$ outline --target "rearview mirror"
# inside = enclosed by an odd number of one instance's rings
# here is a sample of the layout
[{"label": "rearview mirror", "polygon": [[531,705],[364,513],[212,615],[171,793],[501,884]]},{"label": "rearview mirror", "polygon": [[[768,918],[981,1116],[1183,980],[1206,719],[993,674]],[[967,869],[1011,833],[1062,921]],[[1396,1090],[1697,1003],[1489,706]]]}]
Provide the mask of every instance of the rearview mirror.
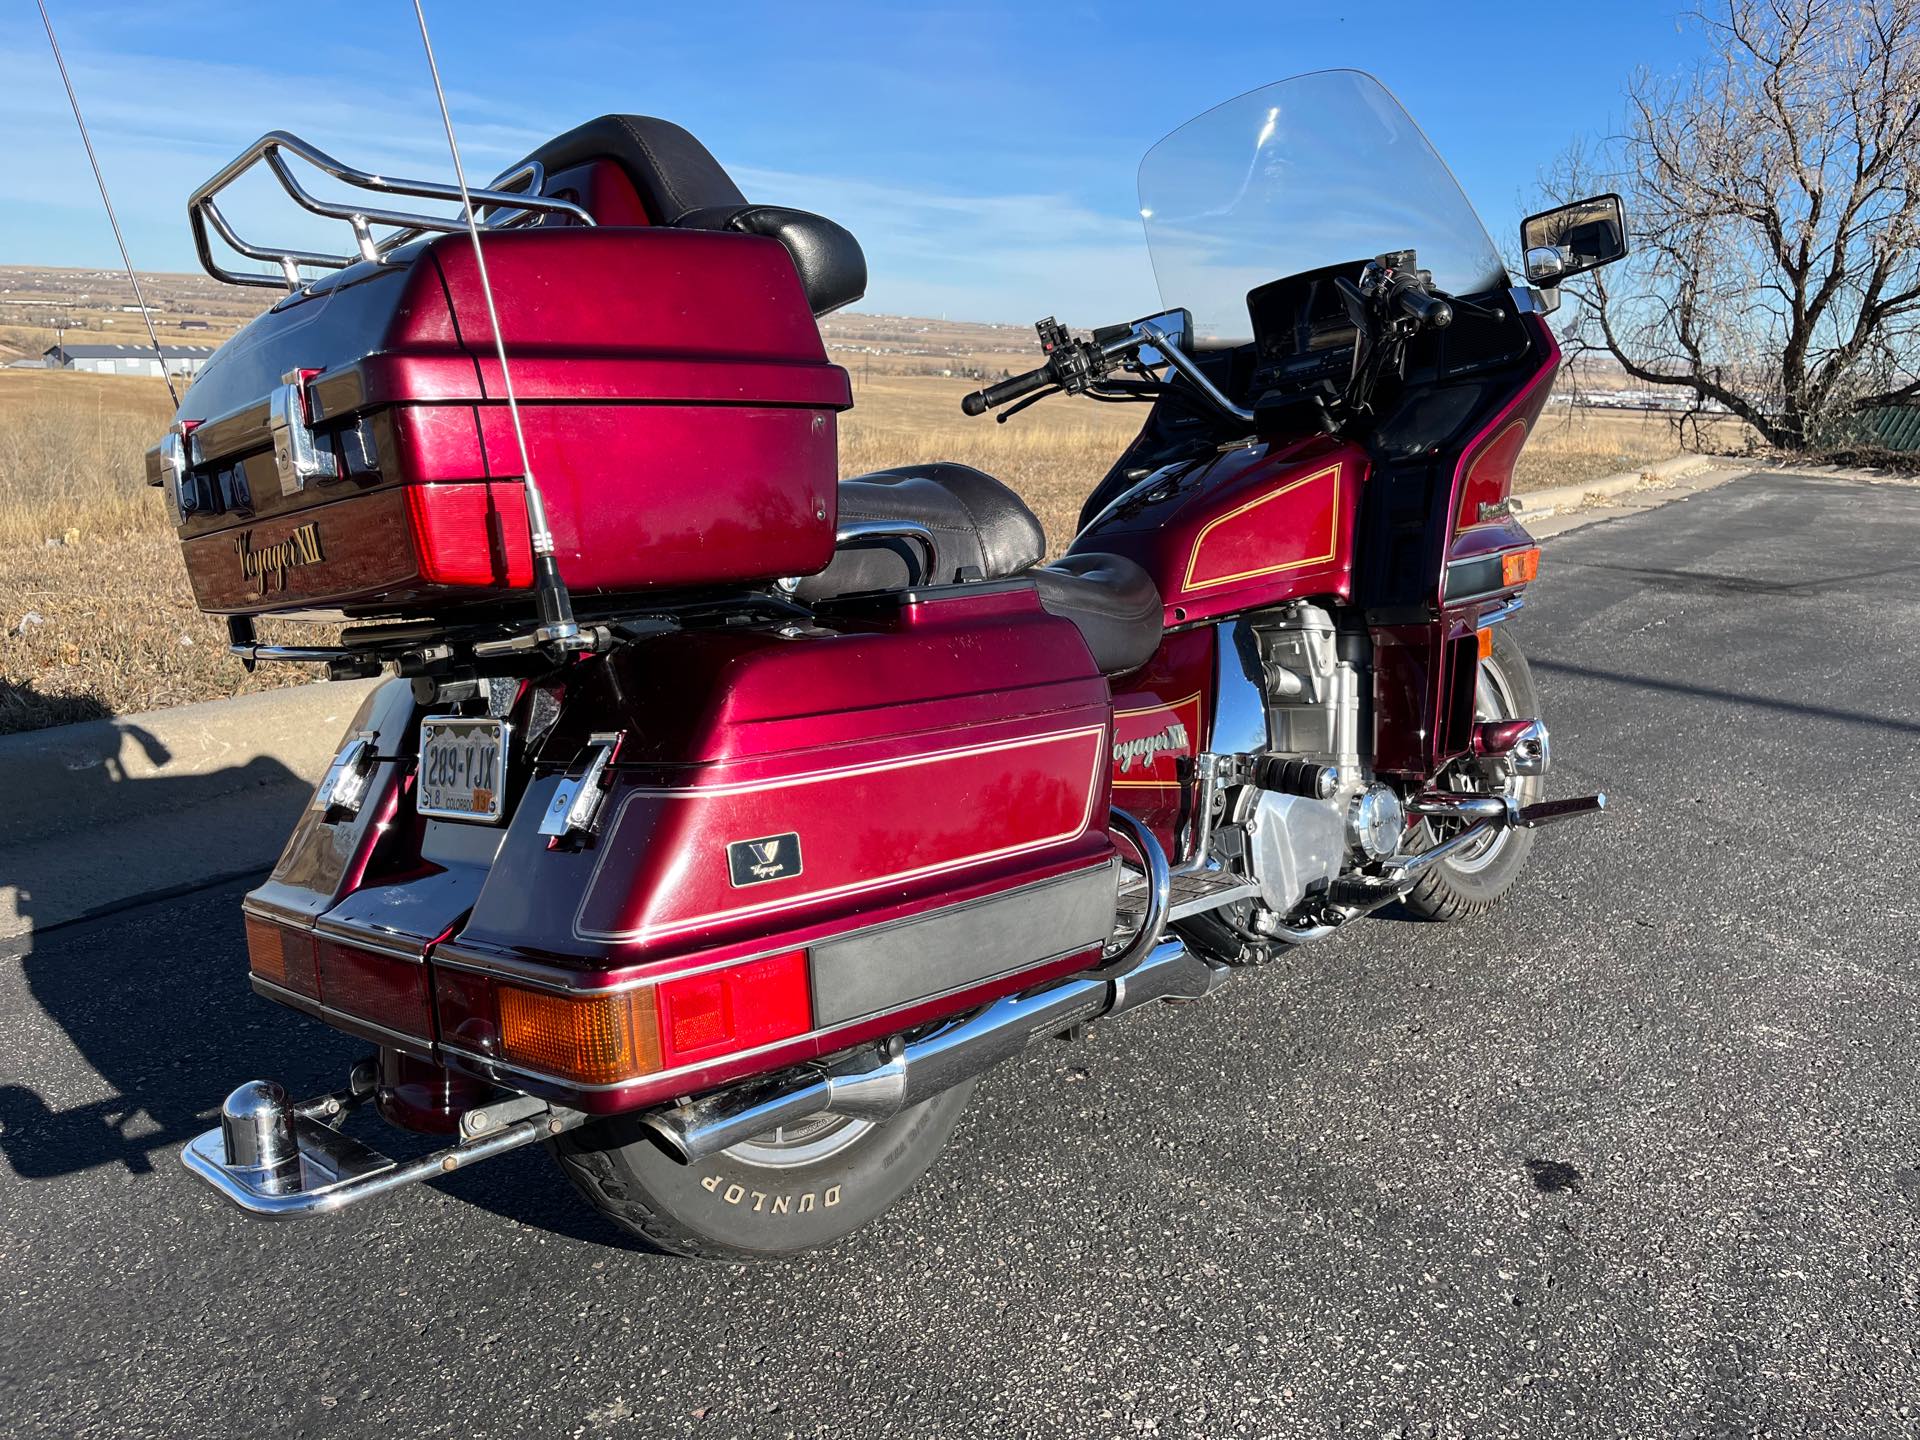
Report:
[{"label": "rearview mirror", "polygon": [[1572,203],[1530,216],[1522,222],[1522,241],[1528,282],[1547,288],[1554,288],[1567,278],[1616,261],[1628,253],[1623,205],[1619,194],[1610,193]]},{"label": "rearview mirror", "polygon": [[[1142,333],[1144,327],[1153,326],[1178,348],[1184,352],[1190,351],[1193,325],[1190,312],[1182,308],[1143,318],[1134,322],[1131,327],[1136,335]],[[1140,361],[1149,366],[1156,366],[1166,362],[1158,349],[1152,346],[1144,346],[1138,352]]]}]

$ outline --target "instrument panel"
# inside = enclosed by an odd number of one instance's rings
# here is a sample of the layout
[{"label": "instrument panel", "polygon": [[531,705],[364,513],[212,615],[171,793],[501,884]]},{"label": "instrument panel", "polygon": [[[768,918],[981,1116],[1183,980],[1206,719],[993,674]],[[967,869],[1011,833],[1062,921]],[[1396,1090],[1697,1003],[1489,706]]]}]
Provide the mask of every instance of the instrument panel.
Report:
[{"label": "instrument panel", "polygon": [[1337,276],[1354,277],[1365,261],[1352,261],[1284,278],[1249,291],[1248,305],[1255,338],[1255,370],[1251,378],[1254,395],[1270,389],[1301,391],[1324,381],[1343,385],[1351,372],[1357,331],[1333,279]]}]

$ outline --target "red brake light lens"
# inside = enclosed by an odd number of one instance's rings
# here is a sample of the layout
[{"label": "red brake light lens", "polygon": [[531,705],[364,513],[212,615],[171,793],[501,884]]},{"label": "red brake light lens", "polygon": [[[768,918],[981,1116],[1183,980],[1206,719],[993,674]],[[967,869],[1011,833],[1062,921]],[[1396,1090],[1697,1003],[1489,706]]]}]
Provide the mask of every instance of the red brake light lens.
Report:
[{"label": "red brake light lens", "polygon": [[806,950],[798,949],[740,964],[724,965],[619,991],[573,996],[524,989],[502,982],[494,986],[500,1058],[538,1073],[593,1086],[617,1085],[655,1073],[733,1055],[805,1033],[813,1027]]},{"label": "red brake light lens", "polygon": [[322,939],[316,945],[316,966],[322,1003],[329,1008],[403,1034],[429,1040],[432,1034],[425,964]]},{"label": "red brake light lens", "polygon": [[797,949],[744,964],[720,968],[661,982],[656,988],[663,1069],[750,1049],[807,1032],[812,1023],[806,950]]}]

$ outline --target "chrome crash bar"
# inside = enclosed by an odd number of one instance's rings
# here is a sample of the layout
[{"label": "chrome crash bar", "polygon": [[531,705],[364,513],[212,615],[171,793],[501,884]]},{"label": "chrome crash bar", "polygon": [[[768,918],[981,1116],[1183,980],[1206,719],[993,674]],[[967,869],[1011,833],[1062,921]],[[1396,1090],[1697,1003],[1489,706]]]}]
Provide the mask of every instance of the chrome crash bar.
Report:
[{"label": "chrome crash bar", "polygon": [[[361,262],[381,263],[395,249],[431,232],[459,233],[467,230],[465,211],[439,216],[378,206],[322,200],[302,185],[285,158],[289,154],[348,186],[371,193],[460,203],[462,196],[458,186],[374,174],[348,166],[287,131],[266,133],[189,196],[189,213],[198,257],[207,274],[226,283],[300,290],[299,268],[342,269]],[[357,246],[354,254],[336,254],[254,243],[240,237],[220,209],[216,198],[241,176],[263,161],[295,204],[316,215],[348,224]],[[473,201],[496,212],[480,223],[485,230],[527,226],[546,214],[564,215],[589,226],[595,223],[592,215],[579,204],[541,195],[546,173],[538,162],[527,161],[500,176],[487,188],[471,190]],[[231,271],[214,259],[209,228],[241,257],[278,264],[282,276]],[[375,225],[397,227],[379,236],[373,232]]]}]

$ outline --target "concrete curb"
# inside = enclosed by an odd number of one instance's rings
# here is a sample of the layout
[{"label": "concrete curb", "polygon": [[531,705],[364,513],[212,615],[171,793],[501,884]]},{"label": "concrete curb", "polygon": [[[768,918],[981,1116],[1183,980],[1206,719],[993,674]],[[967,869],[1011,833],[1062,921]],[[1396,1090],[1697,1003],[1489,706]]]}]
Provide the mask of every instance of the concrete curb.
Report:
[{"label": "concrete curb", "polygon": [[0,737],[0,848],[179,809],[240,791],[278,784],[313,785],[324,771],[362,700],[378,680],[308,685]]},{"label": "concrete curb", "polygon": [[1519,494],[1522,523],[1531,518],[1541,518],[1630,492],[1643,486],[1668,483],[1726,463],[1722,458],[1702,455],[1685,455],[1650,465],[1640,470],[1619,472],[1588,482]]}]

